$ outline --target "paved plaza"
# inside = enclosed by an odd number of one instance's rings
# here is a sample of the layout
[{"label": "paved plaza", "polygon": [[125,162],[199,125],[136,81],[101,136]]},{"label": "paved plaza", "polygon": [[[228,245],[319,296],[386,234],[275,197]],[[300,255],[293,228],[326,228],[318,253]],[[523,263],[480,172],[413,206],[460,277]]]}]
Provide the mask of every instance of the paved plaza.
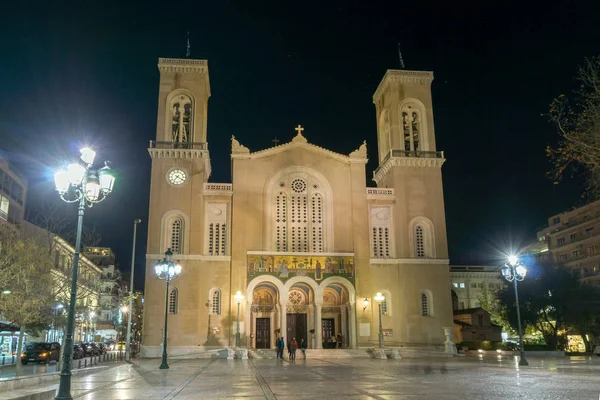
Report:
[{"label": "paved plaza", "polygon": [[490,356],[476,357],[386,360],[364,359],[311,359],[292,362],[275,360],[225,360],[221,359],[171,360],[169,370],[158,370],[160,360],[140,360],[133,364],[124,364],[84,376],[73,376],[73,397],[87,400],[112,399],[373,399],[600,399],[600,357],[531,358],[529,367],[519,369],[513,358]]}]

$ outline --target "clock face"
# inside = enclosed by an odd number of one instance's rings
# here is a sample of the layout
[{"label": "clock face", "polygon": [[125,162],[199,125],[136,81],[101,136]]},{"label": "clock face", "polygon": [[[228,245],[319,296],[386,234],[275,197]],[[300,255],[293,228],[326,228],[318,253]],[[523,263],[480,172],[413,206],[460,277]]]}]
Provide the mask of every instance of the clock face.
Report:
[{"label": "clock face", "polygon": [[173,169],[175,170],[170,171],[168,175],[168,179],[171,184],[176,185],[181,185],[186,182],[187,176],[186,172],[180,169]]}]

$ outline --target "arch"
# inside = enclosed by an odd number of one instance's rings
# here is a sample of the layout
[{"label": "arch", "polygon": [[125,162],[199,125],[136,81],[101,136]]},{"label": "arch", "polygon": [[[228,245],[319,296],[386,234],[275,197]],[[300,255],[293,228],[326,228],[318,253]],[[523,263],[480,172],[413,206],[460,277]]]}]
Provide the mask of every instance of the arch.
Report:
[{"label": "arch", "polygon": [[309,287],[312,291],[316,300],[317,298],[317,293],[319,286],[312,278],[306,277],[301,277],[295,276],[288,280],[285,284],[285,290],[286,290],[285,294],[287,297],[289,292],[294,285],[303,284]]},{"label": "arch", "polygon": [[378,138],[378,142],[380,162],[384,161],[383,160],[389,153],[392,147],[391,134],[389,109],[383,109],[380,114],[379,118],[378,129],[379,134]]},{"label": "arch", "polygon": [[196,112],[196,102],[195,98],[192,93],[188,90],[184,89],[175,89],[167,95],[165,103],[165,118],[164,141],[169,142],[174,142],[172,135],[172,128],[173,117],[172,104],[177,96],[182,95],[186,96],[190,99],[191,105],[191,116],[189,126],[189,133],[190,137],[186,142],[192,143],[194,140],[194,124]]},{"label": "arch", "polygon": [[273,276],[267,275],[262,275],[255,278],[248,283],[246,291],[246,298],[249,302],[253,298],[253,294],[256,287],[265,282],[273,284],[276,288],[278,292],[279,298],[276,302],[280,302],[282,298],[287,300],[287,290],[283,283],[277,278]]},{"label": "arch", "polygon": [[[279,193],[288,191],[288,187],[280,187],[280,182],[286,182],[290,183],[295,179],[301,179],[307,182],[312,182],[312,186],[307,188],[307,202],[312,201],[312,194],[320,194],[319,204],[322,206],[322,224],[320,224],[316,234],[320,234],[323,239],[323,243],[322,252],[327,252],[333,250],[333,192],[329,183],[325,176],[315,169],[305,166],[289,166],[274,173],[266,180],[263,195],[264,199],[265,221],[264,243],[266,243],[266,250],[271,251],[277,251],[276,238],[277,226],[276,222],[277,208],[277,200],[276,198]],[[288,240],[291,237],[289,231],[285,234],[281,233],[281,237],[285,236]],[[286,204],[291,204],[292,200],[288,193]],[[286,206],[291,210],[291,205]]]},{"label": "arch", "polygon": [[173,222],[180,218],[181,225],[179,254],[185,254],[189,253],[189,244],[187,238],[189,238],[189,229],[190,225],[189,218],[182,210],[171,210],[164,214],[161,220],[161,227],[160,250],[163,251],[171,248],[171,231]]},{"label": "arch", "polygon": [[172,287],[169,292],[169,304],[168,311],[169,309],[169,314],[177,314],[178,308],[178,290],[176,287]]},{"label": "arch", "polygon": [[333,276],[325,279],[320,283],[315,293],[316,294],[315,299],[323,299],[324,289],[328,287],[329,285],[338,284],[342,286],[347,289],[349,297],[349,303],[354,304],[356,300],[356,292],[354,287],[350,281],[345,278],[337,276]]},{"label": "arch", "polygon": [[435,233],[435,228],[433,222],[426,217],[423,216],[413,217],[408,226],[409,230],[410,258],[436,258]]},{"label": "arch", "polygon": [[222,289],[214,287],[210,289],[209,294],[209,299],[210,303],[209,314],[214,315],[221,315],[222,311]]},{"label": "arch", "polygon": [[419,143],[417,147],[411,146],[410,151],[431,151],[427,126],[427,114],[425,105],[420,101],[414,98],[409,98],[404,100],[399,104],[398,109],[400,135],[399,139],[399,148],[402,150],[409,150],[404,148],[404,122],[403,113],[406,112],[411,111],[416,113],[418,117],[418,137]]},{"label": "arch", "polygon": [[425,289],[420,292],[419,304],[420,306],[420,315],[424,317],[434,316],[433,298],[432,293],[429,289]]}]

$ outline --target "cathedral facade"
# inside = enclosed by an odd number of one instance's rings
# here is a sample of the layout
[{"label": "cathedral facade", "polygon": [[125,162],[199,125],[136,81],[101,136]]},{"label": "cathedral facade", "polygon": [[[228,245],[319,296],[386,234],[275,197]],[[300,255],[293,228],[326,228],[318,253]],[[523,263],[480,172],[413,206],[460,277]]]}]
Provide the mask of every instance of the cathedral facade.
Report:
[{"label": "cathedral facade", "polygon": [[[380,164],[372,176],[378,187],[367,187],[367,143],[357,143],[356,150],[347,155],[313,145],[299,125],[291,142],[254,152],[232,137],[231,143],[232,183],[210,183],[211,167],[207,137],[207,121],[210,86],[207,60],[161,59],[156,141],[151,141],[148,149],[152,164],[146,268],[143,356],[160,357],[166,305],[168,310],[168,343],[170,355],[201,353],[203,349],[235,346],[237,336],[240,346],[259,349],[274,348],[276,337],[306,339],[309,348],[353,348],[378,345],[380,310],[385,346],[443,345],[445,327],[453,327],[441,167],[446,158],[436,149],[431,94],[432,72],[388,70],[373,96],[377,125],[377,155]],[[182,267],[182,274],[171,282],[168,295],[165,291],[165,281],[155,277],[154,266],[169,248]],[[376,302],[377,292],[385,298]]]}]

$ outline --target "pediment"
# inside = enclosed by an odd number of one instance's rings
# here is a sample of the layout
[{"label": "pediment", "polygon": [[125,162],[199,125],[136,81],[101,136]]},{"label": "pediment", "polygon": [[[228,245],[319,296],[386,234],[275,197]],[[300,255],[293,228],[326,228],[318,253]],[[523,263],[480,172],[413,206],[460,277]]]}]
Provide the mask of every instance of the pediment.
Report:
[{"label": "pediment", "polygon": [[366,141],[356,150],[347,155],[341,154],[321,147],[310,143],[307,140],[300,132],[290,142],[255,152],[250,152],[248,148],[242,145],[232,136],[232,152],[231,157],[234,159],[255,159],[264,158],[295,149],[301,148],[318,155],[331,158],[346,163],[362,163],[366,164],[368,160],[367,156]]}]

